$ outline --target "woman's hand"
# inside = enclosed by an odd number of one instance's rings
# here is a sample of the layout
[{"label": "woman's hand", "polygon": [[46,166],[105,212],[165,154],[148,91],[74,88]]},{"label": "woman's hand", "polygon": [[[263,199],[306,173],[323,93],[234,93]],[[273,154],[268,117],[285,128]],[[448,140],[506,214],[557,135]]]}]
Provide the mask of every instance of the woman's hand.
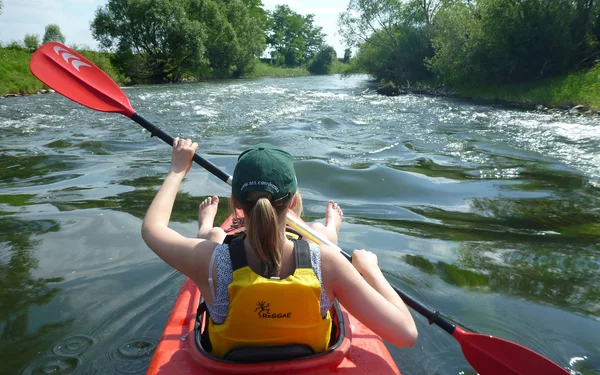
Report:
[{"label": "woman's hand", "polygon": [[374,270],[379,270],[378,261],[377,256],[373,253],[366,250],[363,249],[359,250],[354,250],[352,254],[352,263],[355,268],[363,275]]},{"label": "woman's hand", "polygon": [[199,145],[190,139],[185,139],[175,138],[173,145],[170,173],[181,174],[185,176],[191,168],[193,156],[196,151]]}]

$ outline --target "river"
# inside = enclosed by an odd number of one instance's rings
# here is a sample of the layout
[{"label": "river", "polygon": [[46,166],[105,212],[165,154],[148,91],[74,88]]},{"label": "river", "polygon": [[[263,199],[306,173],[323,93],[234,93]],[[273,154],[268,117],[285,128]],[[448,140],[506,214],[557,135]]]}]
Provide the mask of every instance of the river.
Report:
[{"label": "river", "polygon": [[[200,143],[199,153],[231,174],[240,151],[263,140],[282,146],[294,155],[307,222],[321,221],[328,198],[338,201],[345,214],[339,242],[344,249],[365,248],[375,251],[390,282],[429,307],[469,329],[514,341],[545,355],[575,374],[600,374],[600,121],[596,118],[574,117],[479,104],[453,99],[410,95],[391,98],[376,95],[367,77],[314,76],[294,78],[267,78],[125,88],[135,110],[174,136],[191,137]],[[142,217],[169,167],[170,148],[124,116],[94,112],[55,94],[0,99],[0,361],[2,374],[144,374],[184,278],[158,259],[140,239]],[[452,337],[413,312],[420,334],[413,349],[389,348],[402,374],[474,374]],[[207,195],[229,196],[229,187],[196,165],[183,183],[173,214],[171,227],[194,237],[198,205]]]}]

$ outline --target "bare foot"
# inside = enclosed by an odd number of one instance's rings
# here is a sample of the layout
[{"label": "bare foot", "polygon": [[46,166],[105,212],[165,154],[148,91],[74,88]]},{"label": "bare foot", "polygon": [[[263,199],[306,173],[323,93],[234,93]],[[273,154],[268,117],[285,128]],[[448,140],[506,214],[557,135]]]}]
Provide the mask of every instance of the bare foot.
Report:
[{"label": "bare foot", "polygon": [[213,227],[215,217],[217,213],[218,209],[219,198],[216,196],[212,196],[214,197],[209,197],[202,202],[199,207],[198,218],[198,227],[199,225],[198,237],[202,238],[206,238]]},{"label": "bare foot", "polygon": [[331,200],[327,204],[325,215],[325,228],[331,228],[335,229],[335,234],[339,233],[343,218],[343,212],[337,203]]}]

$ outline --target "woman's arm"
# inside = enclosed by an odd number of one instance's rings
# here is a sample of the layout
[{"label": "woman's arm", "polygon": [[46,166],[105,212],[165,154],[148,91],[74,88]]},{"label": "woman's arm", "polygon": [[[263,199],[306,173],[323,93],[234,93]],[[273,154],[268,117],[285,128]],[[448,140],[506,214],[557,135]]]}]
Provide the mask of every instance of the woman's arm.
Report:
[{"label": "woman's arm", "polygon": [[323,280],[325,285],[331,285],[335,297],[352,315],[385,340],[398,347],[409,347],[415,344],[418,334],[413,318],[404,303],[385,278],[377,264],[377,258],[375,254],[362,250],[355,250],[352,255],[354,266],[343,257],[337,250],[323,245],[321,251],[322,256]]},{"label": "woman's arm", "polygon": [[142,226],[142,237],[148,246],[164,261],[182,273],[194,280],[198,278],[198,273],[201,269],[202,264],[207,264],[205,258],[210,256],[209,248],[214,248],[214,244],[206,243],[202,239],[185,237],[168,227],[173,205],[181,183],[191,167],[193,156],[198,146],[189,139],[183,140],[175,138],[173,148],[171,167],[165,180],[159,191],[153,200],[145,216]]}]

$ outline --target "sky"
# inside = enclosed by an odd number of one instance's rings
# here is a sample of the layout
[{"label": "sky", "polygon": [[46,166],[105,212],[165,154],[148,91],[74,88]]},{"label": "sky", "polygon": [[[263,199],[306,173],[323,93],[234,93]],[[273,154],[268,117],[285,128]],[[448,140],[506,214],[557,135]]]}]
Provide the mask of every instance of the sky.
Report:
[{"label": "sky", "polygon": [[[65,36],[67,45],[85,45],[95,49],[99,46],[93,38],[90,29],[90,24],[98,7],[106,4],[108,0],[2,0],[3,8],[0,17],[0,41],[7,43],[11,41],[22,41],[26,34],[37,34],[42,38],[45,26],[51,23],[58,24]],[[349,0],[262,0],[265,9],[272,10],[279,4],[286,4],[294,11],[303,15],[314,14],[315,25],[323,27],[323,32],[327,34],[326,43],[334,47],[339,56],[343,56],[344,45],[337,33],[337,15],[346,9]]]}]

